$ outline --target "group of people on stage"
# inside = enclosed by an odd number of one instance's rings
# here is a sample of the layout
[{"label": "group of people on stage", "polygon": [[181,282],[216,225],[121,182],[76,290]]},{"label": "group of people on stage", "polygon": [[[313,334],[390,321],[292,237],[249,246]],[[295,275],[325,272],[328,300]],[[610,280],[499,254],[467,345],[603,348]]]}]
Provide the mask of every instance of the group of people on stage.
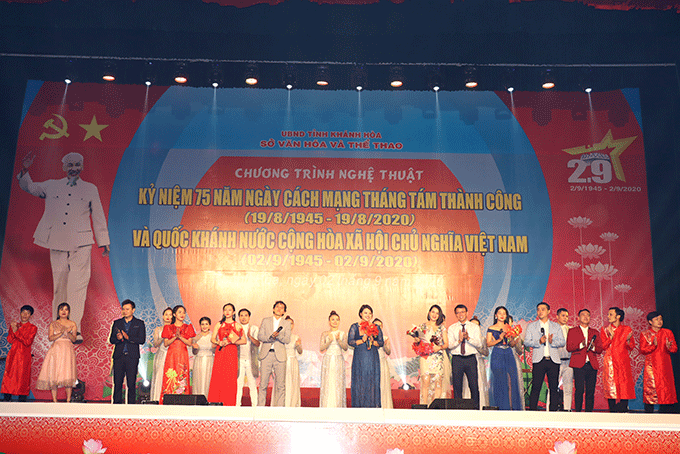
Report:
[{"label": "group of people on stage", "polygon": [[[597,370],[602,370],[603,391],[611,412],[626,412],[629,399],[635,399],[634,382],[629,354],[636,346],[631,328],[623,324],[625,312],[616,306],[609,309],[608,324],[598,331],[590,326],[589,309],[579,310],[577,327],[568,325],[569,313],[564,307],[557,311],[556,321],[550,320],[550,304],[542,302],[537,305],[537,320],[529,323],[523,336],[503,305],[495,309],[493,322],[483,337],[477,317],[469,318],[467,306],[455,306],[456,322],[446,329],[444,312],[435,304],[429,309],[426,322],[409,330],[407,334],[413,338],[413,349],[420,357],[420,403],[426,405],[441,397],[470,397],[478,409],[492,404],[502,410],[524,410],[524,384],[519,357],[526,347],[532,349],[532,375],[529,409],[536,410],[545,377],[548,383],[550,412],[561,409],[579,411],[593,411]],[[246,307],[237,311],[231,302],[223,306],[221,319],[213,328],[209,317],[201,317],[199,334],[186,321],[186,309],[180,305],[163,310],[163,325],[154,330],[152,342],[156,349],[151,385],[151,399],[161,401],[166,394],[204,394],[209,401],[232,406],[241,404],[243,385],[249,385],[252,405],[264,406],[270,378],[274,381],[271,403],[275,406],[301,406],[299,366],[296,355],[302,353],[301,339],[293,333],[294,321],[286,315],[287,307],[281,300],[274,303],[272,316],[264,318],[259,327],[250,323],[251,313]],[[333,310],[328,317],[329,329],[321,334],[320,349],[322,353],[320,407],[347,407],[344,351],[352,347],[351,403],[353,407],[392,407],[389,364],[390,343],[371,307],[365,304],[359,310],[359,320],[351,325],[347,334],[339,329],[341,317]],[[640,351],[645,357],[643,399],[648,413],[658,404],[662,412],[672,412],[677,401],[670,354],[678,351],[672,331],[663,328],[663,316],[655,311],[647,315],[649,329],[639,334]],[[141,346],[147,341],[144,321],[134,317],[135,302],[126,300],[121,303],[122,318],[113,321],[109,341],[113,346],[113,403],[123,403],[123,382],[127,381],[127,403],[136,403],[135,385]],[[37,388],[51,391],[53,400],[57,402],[57,388],[64,387],[68,402],[77,379],[74,345],[78,326],[69,319],[70,305],[63,303],[58,306],[58,318],[49,325],[48,338],[52,342],[39,373]],[[21,402],[26,400],[30,386],[31,347],[38,328],[30,322],[34,309],[28,305],[21,307],[20,321],[10,322],[8,340],[12,346],[7,358],[1,392],[7,402],[16,394]],[[189,347],[194,353],[193,368],[189,363]],[[487,378],[487,355],[490,374]]]},{"label": "group of people on stage", "polygon": [[[162,402],[165,394],[204,394],[209,402],[220,402],[227,406],[241,405],[243,385],[249,385],[251,405],[265,406],[269,381],[273,379],[271,406],[301,407],[299,363],[296,356],[302,353],[302,341],[294,332],[294,320],[286,315],[287,307],[283,301],[277,301],[272,308],[272,316],[264,318],[258,327],[250,323],[251,313],[246,307],[238,310],[238,323],[234,304],[224,304],[222,318],[211,331],[211,321],[207,316],[200,319],[201,333],[196,334],[192,326],[184,322],[186,315],[183,305],[163,311],[164,326],[156,328],[153,335],[153,345],[157,347],[151,384],[151,399]],[[352,371],[352,405],[356,407],[392,406],[389,379],[389,369],[386,365],[382,368],[388,375],[382,377],[380,364],[389,352],[389,345],[386,350],[379,320],[373,320],[373,310],[365,304],[360,310],[361,321],[352,325],[348,335],[339,329],[340,317],[334,310],[329,314],[329,329],[321,334],[320,350],[323,355],[321,375],[320,407],[346,407],[345,362],[343,352],[351,346],[355,349]],[[189,366],[188,347],[192,347],[195,356],[191,372]],[[381,393],[381,379],[385,393]],[[259,375],[259,387],[256,381]]]},{"label": "group of people on stage", "polygon": [[[494,323],[488,328],[485,339],[481,334],[479,323],[468,319],[466,306],[458,305],[454,310],[457,320],[447,331],[443,327],[443,315],[440,307],[435,305],[430,308],[427,322],[406,333],[414,337],[414,349],[420,356],[421,404],[430,404],[434,398],[445,397],[451,382],[454,397],[470,397],[478,409],[490,404],[502,410],[524,410],[524,384],[519,356],[526,347],[531,348],[532,368],[531,389],[529,395],[529,410],[537,410],[542,387],[547,376],[549,410],[583,411],[585,396],[585,411],[593,411],[595,390],[598,369],[603,371],[603,390],[610,412],[628,412],[628,401],[635,398],[635,386],[629,353],[636,347],[631,327],[622,324],[625,318],[625,312],[616,306],[608,310],[608,324],[599,330],[590,327],[590,311],[584,308],[578,312],[578,326],[568,326],[569,312],[563,308],[557,310],[557,321],[550,320],[550,304],[542,302],[537,305],[537,320],[528,324],[522,339],[520,327],[512,325],[512,320],[504,306],[496,307],[494,314]],[[654,310],[646,316],[650,328],[640,333],[640,351],[645,357],[643,380],[643,399],[646,412],[653,412],[657,404],[662,412],[673,412],[677,399],[670,355],[678,350],[672,331],[663,328],[663,316]],[[487,388],[487,374],[484,362],[488,355],[490,377]],[[448,363],[447,350],[450,354],[450,375],[447,370]],[[466,379],[468,389],[462,389]],[[602,354],[601,368],[598,358]],[[563,392],[558,388],[562,382]]]},{"label": "group of people on stage", "polygon": [[[549,320],[550,306],[543,302],[537,305],[538,320],[528,325],[524,344],[532,349],[532,388],[530,396],[530,409],[537,409],[540,390],[545,377],[547,377],[550,400],[548,405],[551,412],[560,409],[572,411],[572,395],[574,403],[573,411],[582,412],[584,403],[586,412],[593,412],[595,388],[598,370],[602,371],[603,395],[607,399],[610,412],[628,412],[628,401],[635,399],[635,381],[633,377],[630,353],[636,346],[634,334],[631,328],[623,324],[626,314],[620,307],[611,307],[607,314],[607,324],[598,331],[590,326],[591,316],[589,309],[582,309],[577,313],[578,325],[573,327],[568,325],[569,313],[564,307],[557,311],[557,322]],[[643,377],[643,399],[646,412],[654,412],[654,405],[659,405],[661,412],[672,412],[677,402],[675,384],[670,355],[678,350],[673,334],[670,330],[663,328],[663,316],[654,310],[647,315],[649,328],[639,335],[640,351],[645,357]],[[560,381],[564,386],[561,394],[559,389]],[[600,366],[598,355],[603,355]]]},{"label": "group of people on stage", "polygon": [[[578,326],[569,326],[569,310],[562,308],[557,311],[557,321],[550,320],[550,304],[542,302],[537,305],[537,320],[529,323],[523,337],[521,328],[513,323],[506,307],[500,305],[495,309],[493,322],[483,337],[477,317],[469,319],[467,307],[461,304],[453,308],[457,321],[445,330],[443,310],[436,304],[429,309],[426,322],[406,332],[413,337],[413,349],[420,357],[420,404],[429,406],[435,398],[448,397],[452,386],[454,398],[471,398],[476,409],[493,406],[503,410],[525,410],[523,371],[519,357],[527,348],[531,349],[531,388],[529,394],[529,410],[537,410],[544,381],[548,377],[548,410],[582,411],[585,397],[585,411],[593,411],[597,373],[600,368],[598,356],[602,354],[603,390],[611,412],[624,412],[628,410],[628,401],[635,398],[634,382],[629,354],[636,346],[631,328],[622,324],[626,313],[616,306],[608,310],[608,324],[598,331],[590,327],[590,311],[584,308],[578,312]],[[647,315],[649,328],[640,334],[640,351],[645,357],[643,381],[643,398],[646,412],[653,412],[656,404],[663,413],[673,411],[677,400],[670,354],[678,351],[672,331],[663,328],[663,316],[655,311]]]}]

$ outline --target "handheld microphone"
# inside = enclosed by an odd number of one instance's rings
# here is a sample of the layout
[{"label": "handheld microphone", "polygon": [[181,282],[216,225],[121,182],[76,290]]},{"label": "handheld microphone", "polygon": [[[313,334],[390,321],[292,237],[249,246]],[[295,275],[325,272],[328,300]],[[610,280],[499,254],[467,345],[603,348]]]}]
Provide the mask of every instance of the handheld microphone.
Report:
[{"label": "handheld microphone", "polygon": [[[279,326],[277,330],[276,329],[275,333],[280,333],[282,331],[283,327],[284,326]],[[271,336],[270,334],[270,339],[273,339],[274,338],[273,334],[274,334],[273,332]]]},{"label": "handheld microphone", "polygon": [[589,350],[593,349],[594,342],[596,338],[597,335],[595,333],[592,338],[588,346],[587,350]]}]

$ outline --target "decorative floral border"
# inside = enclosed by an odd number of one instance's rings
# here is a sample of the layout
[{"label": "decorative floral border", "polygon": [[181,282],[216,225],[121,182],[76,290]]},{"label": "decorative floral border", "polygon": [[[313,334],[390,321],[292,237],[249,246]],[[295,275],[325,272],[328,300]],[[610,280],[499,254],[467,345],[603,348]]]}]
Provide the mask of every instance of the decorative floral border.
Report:
[{"label": "decorative floral border", "polygon": [[[258,454],[266,452],[279,454],[300,452],[309,448],[310,444],[323,443],[334,453],[383,454],[387,452],[409,454],[439,454],[443,452],[515,454],[574,454],[578,451],[590,454],[620,453],[655,454],[676,453],[680,440],[680,431],[623,430],[570,428],[566,429],[522,427],[481,427],[397,424],[237,421],[99,418],[3,417],[0,426],[0,453],[43,453],[48,452],[97,454],[138,453],[199,452],[203,454],[219,453]],[[171,407],[173,412],[182,412],[180,407]]]}]

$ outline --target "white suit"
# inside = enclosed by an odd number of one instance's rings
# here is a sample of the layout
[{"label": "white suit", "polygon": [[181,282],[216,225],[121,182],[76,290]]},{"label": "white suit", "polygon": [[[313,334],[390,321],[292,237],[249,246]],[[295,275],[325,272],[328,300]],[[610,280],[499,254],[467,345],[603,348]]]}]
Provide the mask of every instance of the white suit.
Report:
[{"label": "white suit", "polygon": [[28,173],[17,176],[21,189],[35,196],[45,199],[45,210],[34,234],[34,244],[50,249],[54,291],[53,306],[53,313],[56,318],[56,307],[63,302],[67,302],[71,307],[70,319],[80,327],[91,270],[91,248],[94,243],[93,230],[97,244],[101,247],[110,245],[106,220],[96,185],[78,179],[72,187],[67,178],[36,183],[32,181]]},{"label": "white suit", "polygon": [[[258,389],[256,379],[259,374],[258,347],[255,346],[246,334],[246,344],[238,346],[239,353],[239,372],[237,380],[237,393],[236,406],[241,406],[244,383],[246,379],[249,387],[250,393],[251,406],[256,406],[258,401]],[[247,325],[243,325],[244,332],[249,332],[252,337],[257,339],[258,333],[258,327],[247,323]]]}]

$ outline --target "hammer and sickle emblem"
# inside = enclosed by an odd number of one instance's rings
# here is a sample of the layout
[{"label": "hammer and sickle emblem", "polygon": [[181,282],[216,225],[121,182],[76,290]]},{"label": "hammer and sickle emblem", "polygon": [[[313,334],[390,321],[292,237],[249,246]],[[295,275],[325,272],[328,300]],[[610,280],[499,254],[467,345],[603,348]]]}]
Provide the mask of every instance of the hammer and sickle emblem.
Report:
[{"label": "hammer and sickle emblem", "polygon": [[48,119],[44,124],[43,127],[47,129],[52,129],[57,132],[53,133],[43,132],[40,136],[39,140],[44,140],[45,138],[54,139],[58,139],[62,137],[62,136],[69,137],[69,134],[67,133],[68,125],[64,117],[57,114],[52,114],[56,117],[61,121],[62,127],[57,126],[52,118]]}]

